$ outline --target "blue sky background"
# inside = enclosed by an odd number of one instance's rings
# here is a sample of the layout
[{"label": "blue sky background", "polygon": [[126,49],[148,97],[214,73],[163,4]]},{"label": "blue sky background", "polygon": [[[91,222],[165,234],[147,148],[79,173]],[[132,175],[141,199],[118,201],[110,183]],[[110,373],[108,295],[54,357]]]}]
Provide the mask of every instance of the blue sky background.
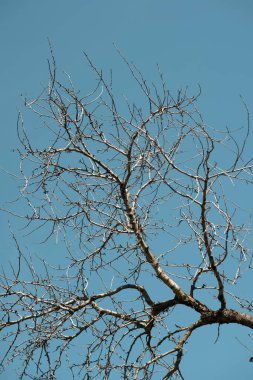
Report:
[{"label": "blue sky background", "polygon": [[[253,0],[152,0],[89,0],[42,0],[0,0],[0,82],[1,86],[0,101],[1,114],[0,137],[2,144],[0,152],[0,167],[16,173],[18,169],[17,156],[11,151],[17,147],[16,127],[17,113],[22,106],[21,94],[33,97],[39,94],[43,84],[47,83],[47,59],[49,55],[47,37],[53,44],[58,67],[70,73],[77,86],[89,89],[90,78],[84,64],[82,50],[85,50],[98,66],[107,71],[112,69],[117,80],[116,87],[120,93],[135,96],[134,91],[126,76],[122,63],[112,44],[117,44],[126,57],[134,61],[148,79],[156,78],[156,64],[158,64],[172,90],[188,85],[191,93],[197,92],[197,85],[201,84],[202,94],[199,105],[206,122],[210,125],[222,128],[227,125],[232,128],[238,128],[245,124],[245,114],[239,96],[243,96],[251,113],[253,113]],[[238,379],[251,379],[253,375],[253,364],[248,362],[249,357],[253,355],[237,342],[235,336],[248,345],[246,329],[230,326],[221,328],[219,341],[214,345],[217,334],[217,327],[212,326],[193,336],[188,345],[189,352],[185,357],[183,364],[185,379],[205,380]],[[16,253],[8,231],[8,215],[0,214],[1,230],[0,261],[3,263],[15,258]],[[17,195],[17,183],[1,171],[1,204]],[[11,367],[4,375],[0,375],[0,380],[16,380],[15,367]],[[252,278],[248,279],[248,287],[252,294]],[[37,243],[37,252],[41,249]],[[29,243],[33,244],[32,236]],[[12,220],[15,229],[16,222]]]}]

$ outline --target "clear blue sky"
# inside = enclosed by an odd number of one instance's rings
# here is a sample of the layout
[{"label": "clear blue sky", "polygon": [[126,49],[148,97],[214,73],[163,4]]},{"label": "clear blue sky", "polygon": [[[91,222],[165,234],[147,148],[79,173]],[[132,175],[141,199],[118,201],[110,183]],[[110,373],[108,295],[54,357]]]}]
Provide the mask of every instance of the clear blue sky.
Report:
[{"label": "clear blue sky", "polygon": [[[199,105],[206,122],[213,126],[222,127],[227,125],[233,128],[241,127],[246,118],[238,95],[243,96],[252,114],[253,112],[253,0],[247,0],[111,0],[42,0],[0,0],[0,41],[1,51],[0,68],[1,100],[0,104],[1,114],[0,136],[2,144],[0,152],[0,167],[17,173],[18,163],[12,151],[17,145],[16,130],[17,111],[22,105],[20,94],[33,96],[38,94],[42,85],[47,82],[47,59],[49,55],[47,37],[52,42],[59,67],[70,73],[77,84],[79,79],[82,86],[89,82],[83,61],[82,50],[85,50],[100,67],[106,70],[113,69],[119,81],[117,85],[121,92],[132,94],[122,68],[122,64],[113,47],[113,42],[118,45],[126,57],[134,61],[149,79],[155,77],[157,63],[172,89],[187,85],[194,93],[199,83],[202,88],[202,96]],[[214,346],[218,328],[214,326],[194,335],[188,346],[189,352],[185,357],[183,366],[186,380],[252,379],[253,375],[253,364],[247,361],[252,354],[239,345],[234,336],[242,340],[246,339],[247,331],[231,326],[221,328],[220,339]],[[1,263],[15,257],[15,249],[11,243],[8,231],[8,216],[1,214]],[[16,183],[1,171],[1,201],[7,201],[16,195]],[[0,376],[0,380],[16,380],[13,368],[4,375]],[[248,285],[252,288],[252,280]]]}]

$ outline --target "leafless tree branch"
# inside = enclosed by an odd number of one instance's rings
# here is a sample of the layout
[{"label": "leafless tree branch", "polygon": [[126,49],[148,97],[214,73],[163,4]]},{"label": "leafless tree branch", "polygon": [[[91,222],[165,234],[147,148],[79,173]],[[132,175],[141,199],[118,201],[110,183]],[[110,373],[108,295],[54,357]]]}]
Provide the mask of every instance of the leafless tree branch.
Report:
[{"label": "leafless tree branch", "polygon": [[[20,143],[20,172],[23,180],[18,201],[25,205],[27,213],[23,215],[13,208],[8,212],[26,220],[26,234],[46,231],[45,244],[53,237],[64,242],[69,261],[56,268],[51,267],[42,260],[41,267],[23,253],[15,236],[12,236],[18,250],[18,265],[1,273],[1,339],[9,344],[1,359],[2,367],[19,357],[24,361],[20,378],[56,379],[58,369],[66,363],[73,378],[91,379],[100,378],[109,379],[118,372],[123,379],[183,378],[180,365],[184,355],[184,347],[192,333],[206,325],[235,323],[253,330],[252,301],[241,298],[234,291],[239,281],[241,268],[251,268],[252,253],[248,243],[251,231],[238,215],[238,206],[230,200],[230,187],[252,185],[252,158],[247,156],[247,143],[249,136],[249,112],[246,106],[247,120],[246,134],[240,141],[227,129],[223,135],[205,125],[196,105],[198,96],[189,96],[187,91],[179,90],[176,96],[172,96],[162,76],[157,86],[150,85],[135,66],[124,60],[140,92],[140,104],[124,104],[114,92],[111,80],[107,81],[101,71],[85,56],[97,79],[96,87],[87,96],[76,91],[69,76],[59,81],[54,55],[49,64],[49,85],[38,98],[26,101],[26,106],[42,120],[42,137],[34,144],[25,128],[21,113],[18,119],[18,135]],[[178,306],[193,310],[196,316],[195,322],[180,327],[180,321],[175,322]],[[78,348],[82,351],[80,356],[76,355]]]}]

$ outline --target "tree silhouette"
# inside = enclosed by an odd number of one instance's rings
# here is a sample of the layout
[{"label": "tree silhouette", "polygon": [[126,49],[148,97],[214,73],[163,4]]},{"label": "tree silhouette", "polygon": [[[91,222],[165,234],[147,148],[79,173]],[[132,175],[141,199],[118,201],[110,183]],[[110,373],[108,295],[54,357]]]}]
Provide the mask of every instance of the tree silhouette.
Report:
[{"label": "tree silhouette", "polygon": [[[139,90],[140,104],[132,104],[113,94],[112,79],[107,80],[86,55],[89,64],[98,79],[95,89],[85,96],[74,89],[70,78],[58,80],[54,56],[49,66],[49,85],[37,99],[26,102],[26,106],[34,111],[49,138],[46,143],[43,138],[34,143],[25,130],[21,114],[18,121],[18,133],[20,144],[20,168],[24,181],[20,189],[20,199],[26,203],[27,213],[21,217],[27,219],[27,228],[44,229],[47,233],[46,242],[57,233],[65,243],[64,259],[69,261],[53,269],[44,262],[41,269],[33,265],[32,258],[24,255],[14,235],[19,254],[18,265],[13,266],[10,274],[3,272],[1,279],[2,340],[10,344],[2,357],[2,366],[19,357],[24,361],[20,378],[45,379],[56,379],[58,368],[66,364],[74,379],[109,379],[113,378],[134,379],[156,379],[183,378],[180,366],[184,353],[184,348],[192,333],[206,325],[237,324],[253,329],[252,301],[238,297],[239,282],[243,268],[251,269],[250,231],[232,199],[231,188],[244,189],[244,185],[252,185],[252,157],[248,158],[249,116],[245,105],[248,121],[244,137],[237,137],[227,129],[222,133],[205,125],[196,105],[198,96],[189,96],[187,91],[179,90],[175,97],[168,91],[162,74],[157,85],[149,84],[137,68],[124,60]],[[180,322],[179,309],[184,311],[184,323]]]}]

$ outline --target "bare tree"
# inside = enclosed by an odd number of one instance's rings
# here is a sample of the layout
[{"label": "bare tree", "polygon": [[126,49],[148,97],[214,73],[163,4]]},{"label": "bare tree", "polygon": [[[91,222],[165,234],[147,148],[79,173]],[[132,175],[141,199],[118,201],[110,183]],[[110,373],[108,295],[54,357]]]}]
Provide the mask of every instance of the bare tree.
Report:
[{"label": "bare tree", "polygon": [[[2,358],[2,366],[20,357],[23,362],[20,378],[43,379],[56,379],[58,367],[66,366],[73,378],[82,379],[157,379],[184,378],[180,368],[186,344],[193,332],[208,324],[239,324],[253,330],[252,301],[239,298],[238,291],[242,268],[251,268],[250,232],[232,199],[231,189],[253,184],[252,158],[247,158],[246,144],[249,134],[249,116],[246,106],[247,124],[245,137],[238,139],[228,130],[221,133],[205,125],[196,107],[197,96],[189,96],[187,91],[180,90],[175,97],[168,90],[162,75],[157,85],[149,84],[135,66],[125,61],[139,90],[140,105],[124,102],[113,93],[112,79],[107,80],[86,55],[89,64],[97,77],[97,85],[91,93],[84,96],[74,89],[70,78],[58,80],[54,58],[49,66],[49,85],[39,98],[25,103],[39,118],[48,138],[46,144],[45,135],[34,144],[25,129],[20,114],[18,122],[21,170],[24,181],[20,189],[20,198],[27,206],[26,220],[28,229],[43,229],[47,232],[46,243],[56,235],[65,242],[62,262],[56,269],[44,263],[39,269],[32,262],[32,258],[23,254],[15,237],[19,254],[18,264],[10,273],[4,272],[1,276],[2,339],[10,344]],[[185,310],[184,323],[180,322],[178,308]]]}]

